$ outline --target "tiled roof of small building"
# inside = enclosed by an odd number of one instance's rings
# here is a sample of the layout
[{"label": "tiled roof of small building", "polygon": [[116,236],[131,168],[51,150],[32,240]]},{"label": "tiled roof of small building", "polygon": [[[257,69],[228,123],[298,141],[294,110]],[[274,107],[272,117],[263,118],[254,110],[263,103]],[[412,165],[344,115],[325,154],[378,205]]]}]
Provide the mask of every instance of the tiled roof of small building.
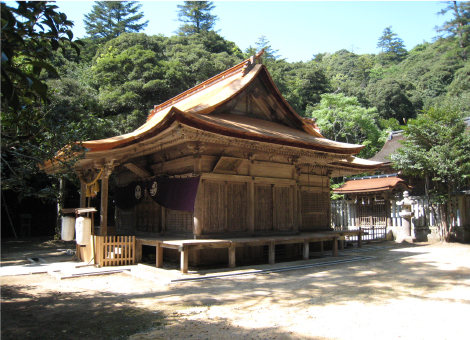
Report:
[{"label": "tiled roof of small building", "polygon": [[404,188],[409,189],[409,187],[406,182],[402,179],[398,177],[380,177],[378,178],[371,178],[352,180],[347,181],[342,187],[332,190],[337,194],[360,193],[375,192],[388,191],[393,189],[399,186],[404,186]]}]

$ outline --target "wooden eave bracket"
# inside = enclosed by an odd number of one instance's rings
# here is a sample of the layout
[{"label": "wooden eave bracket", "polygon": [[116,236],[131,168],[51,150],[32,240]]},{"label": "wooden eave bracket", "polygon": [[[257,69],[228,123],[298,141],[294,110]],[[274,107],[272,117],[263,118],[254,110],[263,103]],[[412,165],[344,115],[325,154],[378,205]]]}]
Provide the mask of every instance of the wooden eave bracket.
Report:
[{"label": "wooden eave bracket", "polygon": [[142,178],[147,178],[152,176],[152,174],[148,171],[144,169],[143,169],[136,165],[132,163],[127,163],[122,165],[126,167],[126,168],[133,172],[137,175]]}]

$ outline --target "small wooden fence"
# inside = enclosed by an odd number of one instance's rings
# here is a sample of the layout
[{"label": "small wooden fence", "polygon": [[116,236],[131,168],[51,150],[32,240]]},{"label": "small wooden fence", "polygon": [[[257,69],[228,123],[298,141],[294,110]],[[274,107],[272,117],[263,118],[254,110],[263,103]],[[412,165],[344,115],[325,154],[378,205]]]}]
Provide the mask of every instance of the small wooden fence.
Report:
[{"label": "small wooden fence", "polygon": [[96,236],[96,254],[97,262],[102,266],[118,266],[135,264],[135,236]]}]

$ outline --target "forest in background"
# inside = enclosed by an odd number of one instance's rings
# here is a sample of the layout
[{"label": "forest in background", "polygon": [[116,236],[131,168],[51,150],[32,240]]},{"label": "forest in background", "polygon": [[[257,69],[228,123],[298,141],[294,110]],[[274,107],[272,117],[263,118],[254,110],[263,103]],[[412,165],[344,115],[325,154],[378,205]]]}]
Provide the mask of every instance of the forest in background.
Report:
[{"label": "forest in background", "polygon": [[[359,157],[370,158],[382,148],[389,131],[401,129],[406,126],[409,120],[437,106],[459,112],[460,116],[470,116],[470,65],[467,58],[470,53],[470,6],[468,2],[443,4],[443,13],[454,12],[454,19],[437,28],[435,42],[424,42],[407,51],[403,42],[390,26],[384,28],[382,35],[377,37],[377,45],[382,51],[377,54],[357,54],[345,49],[313,55],[308,62],[288,62],[281,57],[282,52],[270,45],[269,37],[262,36],[244,51],[216,31],[216,20],[224,20],[211,14],[215,3],[186,1],[181,5],[176,5],[181,26],[173,36],[149,35],[140,32],[147,24],[138,2],[127,1],[115,2],[96,1],[92,11],[84,17],[87,36],[73,43],[73,29],[62,15],[55,24],[71,28],[62,32],[68,39],[58,48],[51,48],[47,57],[49,67],[36,63],[17,67],[24,72],[37,72],[30,88],[37,93],[16,108],[9,107],[2,90],[2,192],[9,191],[11,199],[21,199],[32,196],[57,201],[59,176],[48,176],[37,170],[39,161],[50,159],[65,145],[77,141],[106,138],[133,131],[144,123],[153,106],[165,101],[248,58],[264,48],[263,62],[282,94],[299,115],[316,119],[324,136],[334,140],[366,145]],[[69,185],[78,184],[76,176],[59,175],[69,179]],[[41,83],[47,85],[47,101],[41,94]],[[2,53],[2,89],[4,88],[4,58]],[[2,28],[7,17],[2,2]],[[25,29],[25,40],[33,37]],[[8,31],[2,30],[2,44]],[[17,60],[29,60],[24,56],[17,56]]]}]

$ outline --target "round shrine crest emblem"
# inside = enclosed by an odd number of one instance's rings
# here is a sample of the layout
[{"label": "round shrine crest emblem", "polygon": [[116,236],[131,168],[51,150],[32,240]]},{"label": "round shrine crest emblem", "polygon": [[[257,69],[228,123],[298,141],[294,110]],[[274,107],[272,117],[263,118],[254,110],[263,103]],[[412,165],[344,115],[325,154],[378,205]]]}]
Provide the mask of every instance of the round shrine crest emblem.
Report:
[{"label": "round shrine crest emblem", "polygon": [[149,192],[150,192],[150,194],[152,197],[156,195],[158,186],[156,181],[154,181]]},{"label": "round shrine crest emblem", "polygon": [[142,190],[140,185],[137,185],[135,188],[135,197],[136,199],[140,199],[142,195]]}]

